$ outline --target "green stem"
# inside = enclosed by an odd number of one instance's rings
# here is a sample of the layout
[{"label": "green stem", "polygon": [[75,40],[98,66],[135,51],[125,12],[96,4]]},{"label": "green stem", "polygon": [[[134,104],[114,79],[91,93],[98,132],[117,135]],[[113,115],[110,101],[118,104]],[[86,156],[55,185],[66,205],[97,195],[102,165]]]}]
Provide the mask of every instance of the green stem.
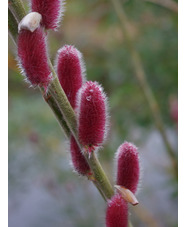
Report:
[{"label": "green stem", "polygon": [[[53,77],[49,86],[48,89],[51,96],[48,100],[46,96],[44,96],[44,97],[48,104],[52,109],[61,125],[65,131],[68,137],[72,133],[82,151],[82,147],[80,143],[79,143],[77,131],[77,123],[76,116],[65,94],[65,93],[60,84],[50,59],[48,59],[49,65],[51,69],[53,76]],[[104,198],[110,199],[113,194],[114,193],[111,185],[107,177],[98,160],[95,156],[94,154],[89,158],[86,157],[87,161],[91,168],[96,181],[95,185],[98,189],[103,197]],[[25,17],[25,11],[23,5],[21,6],[19,5],[23,3],[20,1],[11,0],[10,3],[11,3],[11,7],[9,7],[12,13],[12,8],[14,11],[14,16],[16,16],[18,20],[21,20],[24,15]],[[14,35],[13,37],[14,41],[16,41]]]},{"label": "green stem", "polygon": [[18,29],[16,28],[18,28],[18,24],[14,16],[10,10],[9,8],[8,11],[8,25],[9,33],[10,33],[15,44],[17,43],[15,42],[17,38],[18,33]]},{"label": "green stem", "polygon": [[112,2],[117,15],[121,22],[124,35],[125,35],[126,41],[127,46],[130,53],[132,62],[134,67],[136,78],[137,78],[139,82],[145,97],[149,106],[150,110],[155,122],[155,124],[161,135],[165,145],[167,149],[166,149],[169,156],[172,161],[175,170],[175,174],[177,172],[177,168],[175,163],[177,162],[177,157],[171,146],[169,141],[168,140],[167,136],[162,119],[160,109],[157,101],[150,86],[147,81],[144,69],[139,55],[135,48],[132,35],[129,29],[129,24],[128,19],[122,6],[120,1],[118,0],[111,0]]},{"label": "green stem", "polygon": [[[71,133],[69,128],[61,113],[61,112],[58,107],[53,97],[49,94],[45,95],[43,93],[43,96],[45,100],[48,104],[52,110],[56,117],[61,127],[62,127],[65,134],[68,139],[70,139],[70,137]],[[105,196],[97,182],[98,181],[92,180],[93,183],[98,190],[105,201],[107,200]]]},{"label": "green stem", "polygon": [[[54,99],[50,94],[46,94],[42,89],[40,89],[43,95],[44,100],[46,101],[52,110],[56,117],[59,123],[63,129],[65,134],[67,138],[69,138],[71,133],[61,113],[61,112],[58,107]],[[8,24],[9,34],[10,34],[12,39],[16,46],[16,42],[18,33],[18,23],[11,11],[12,10],[8,9]]]},{"label": "green stem", "polygon": [[64,122],[65,120],[70,130],[78,142],[77,131],[77,123],[75,114],[73,109],[70,104],[66,95],[60,84],[57,76],[53,66],[49,58],[48,61],[50,68],[52,72],[53,77],[51,82],[49,86],[49,91],[53,98],[57,104],[64,118]]},{"label": "green stem", "polygon": [[98,181],[92,181],[95,186],[101,195],[102,197],[105,201],[106,203],[107,201],[107,199],[104,194],[100,188],[100,187],[97,182]]},{"label": "green stem", "polygon": [[84,152],[84,154],[90,167],[94,174],[94,176],[99,186],[104,193],[104,194],[108,200],[109,199],[113,196],[114,192],[112,187],[105,173],[96,156],[94,152],[93,152],[90,154]]},{"label": "green stem", "polygon": [[52,110],[57,119],[65,134],[66,138],[70,138],[71,133],[67,125],[65,120],[64,119],[62,114],[61,113],[61,112],[58,107],[54,99],[50,93],[48,93],[46,94],[48,95],[44,94],[43,95],[44,100],[45,100]]},{"label": "green stem", "polygon": [[[46,101],[52,110],[56,117],[61,127],[62,127],[65,134],[68,139],[70,139],[71,133],[69,128],[64,119],[62,114],[61,113],[61,112],[58,107],[54,99],[49,93],[46,96],[42,90],[44,100]],[[106,201],[106,198],[104,194],[100,188],[97,182],[98,181],[92,180],[93,183],[98,190],[105,201]]]},{"label": "green stem", "polygon": [[[50,84],[49,88],[49,92],[50,92],[57,103],[59,108],[60,109],[69,128],[75,138],[77,143],[82,151],[83,149],[78,139],[77,128],[77,123],[75,114],[59,82],[58,78],[56,77],[54,73],[54,77]],[[84,154],[89,165],[94,175],[96,181],[101,191],[103,192],[107,199],[110,199],[114,193],[111,185],[106,175],[94,153],[90,155],[85,153],[86,154]]]},{"label": "green stem", "polygon": [[74,137],[78,140],[77,133],[77,126],[76,117],[74,112],[63,89],[62,88],[57,77],[58,76],[54,76],[54,78],[52,79],[48,89],[49,89],[50,95],[51,93],[56,102],[58,106],[61,111],[65,121],[66,121],[67,124]]},{"label": "green stem", "polygon": [[26,14],[26,12],[22,1],[20,0],[9,0],[8,4],[9,8],[12,12],[18,21],[19,23],[22,19]]},{"label": "green stem", "polygon": [[[61,113],[61,112],[58,107],[53,97],[49,94],[45,95],[43,94],[44,99],[48,104],[52,110],[56,117],[61,127],[62,127],[65,134],[68,139],[70,139],[71,133],[69,128],[64,119],[62,114]],[[100,188],[97,182],[97,181],[92,180],[93,183],[98,190],[105,201],[106,201],[106,198],[104,194]]]},{"label": "green stem", "polygon": [[[65,93],[62,88],[56,75],[54,70],[52,70],[54,74],[54,77],[49,86],[49,92],[50,92],[57,103],[59,108],[60,109],[65,120],[68,126],[81,150],[83,150],[83,148],[80,143],[78,139],[77,127],[77,123],[76,116],[67,98]],[[94,153],[89,157],[85,154],[86,159],[93,173],[96,182],[100,192],[103,192],[107,199],[111,198],[113,194],[113,190],[111,185],[106,175]],[[52,65],[49,66],[52,67]]]}]

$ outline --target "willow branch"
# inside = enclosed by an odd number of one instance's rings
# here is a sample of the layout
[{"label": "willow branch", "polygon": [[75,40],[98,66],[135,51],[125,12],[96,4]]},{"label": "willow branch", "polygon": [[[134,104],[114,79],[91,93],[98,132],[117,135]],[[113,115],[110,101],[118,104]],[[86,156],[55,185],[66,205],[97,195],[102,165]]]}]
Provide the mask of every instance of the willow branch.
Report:
[{"label": "willow branch", "polygon": [[66,123],[66,122],[63,117],[63,116],[54,99],[50,93],[41,92],[43,93],[43,97],[46,102],[50,107],[58,121],[63,130],[66,137],[67,138],[69,139],[71,134],[70,130]]},{"label": "willow branch", "polygon": [[166,150],[173,164],[176,175],[177,175],[177,157],[171,146],[169,141],[168,140],[160,112],[159,106],[151,88],[146,78],[145,71],[144,71],[140,56],[139,55],[135,48],[135,47],[132,35],[129,28],[130,26],[128,19],[122,6],[120,1],[118,0],[111,0],[112,2],[117,15],[122,25],[123,32],[125,36],[126,40],[126,45],[128,48],[129,52],[131,56],[131,60],[134,67],[133,67],[135,71],[135,75],[140,84],[141,87],[145,97],[149,106],[149,108],[154,119],[155,124],[161,135],[165,145],[167,149]]},{"label": "willow branch", "polygon": [[[49,88],[49,92],[50,92],[57,103],[59,108],[60,109],[65,120],[78,145],[81,151],[82,150],[83,152],[83,147],[80,143],[78,138],[77,127],[77,123],[76,116],[63,90],[60,85],[59,81],[56,75],[54,73],[54,78],[51,82]],[[84,153],[86,159],[93,173],[95,180],[99,186],[100,190],[103,192],[107,199],[110,199],[114,193],[113,189],[110,183],[108,178],[105,173],[99,161],[96,157],[93,151],[90,156],[86,153]]]},{"label": "willow branch", "polygon": [[85,156],[87,160],[90,167],[94,174],[94,176],[99,186],[106,197],[108,199],[109,199],[113,196],[114,192],[112,187],[106,175],[103,170],[101,165],[100,165],[99,161],[96,156],[94,152],[93,152],[90,154],[85,153]]},{"label": "willow branch", "polygon": [[11,35],[12,39],[16,45],[16,42],[15,42],[17,38],[18,32],[18,28],[17,30],[18,24],[14,16],[10,10],[9,8],[8,10],[8,24],[9,34]]},{"label": "willow branch", "polygon": [[11,10],[15,17],[18,21],[19,22],[26,14],[26,13],[22,0],[9,0],[8,5],[10,10]]},{"label": "willow branch", "polygon": [[[83,148],[80,143],[78,139],[77,127],[77,123],[76,116],[73,109],[72,108],[65,93],[60,84],[50,59],[48,59],[49,65],[52,72],[53,77],[51,81],[48,89],[49,91],[49,96],[44,95],[44,98],[53,111],[58,120],[60,124],[63,128],[68,138],[71,134],[75,137],[75,138],[81,150],[83,150]],[[109,200],[114,193],[114,192],[110,183],[105,173],[100,164],[98,159],[94,156],[94,152],[90,158],[85,157],[87,161],[91,169],[92,169],[93,175],[95,179],[95,185],[98,189],[105,200],[105,196]],[[21,15],[19,11],[17,9],[17,15]],[[14,41],[16,41],[15,36],[13,36]]]}]

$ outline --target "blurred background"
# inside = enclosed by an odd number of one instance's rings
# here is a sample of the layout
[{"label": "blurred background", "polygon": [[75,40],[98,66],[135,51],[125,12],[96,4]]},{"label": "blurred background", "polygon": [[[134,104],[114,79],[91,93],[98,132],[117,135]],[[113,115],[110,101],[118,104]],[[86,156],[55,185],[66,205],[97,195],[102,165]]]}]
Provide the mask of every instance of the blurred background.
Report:
[{"label": "blurred background", "polygon": [[[54,61],[57,50],[65,44],[75,45],[83,54],[86,65],[88,80],[97,81],[102,84],[109,98],[110,114],[110,133],[107,141],[99,156],[101,162],[110,179],[114,183],[115,169],[114,156],[118,146],[126,140],[135,144],[139,149],[142,170],[141,181],[137,197],[140,203],[137,207],[130,207],[130,219],[135,227],[177,227],[177,183],[171,159],[161,135],[158,129],[148,102],[144,95],[145,88],[140,86],[138,75],[139,69],[135,63],[135,55],[140,57],[139,64],[148,82],[148,88],[152,90],[160,108],[166,134],[174,153],[177,154],[177,85],[177,2],[172,0],[123,0],[119,2],[114,0],[72,0],[66,2],[63,20],[58,32],[49,31],[48,41],[50,60]],[[15,60],[16,48],[9,36],[9,227],[99,227],[104,226],[105,204],[100,195],[91,183],[74,173],[70,163],[70,158],[68,150],[68,143],[52,112],[44,101],[38,89],[29,88],[29,84],[25,83],[23,76],[19,72]],[[28,8],[26,0],[24,5]]]}]

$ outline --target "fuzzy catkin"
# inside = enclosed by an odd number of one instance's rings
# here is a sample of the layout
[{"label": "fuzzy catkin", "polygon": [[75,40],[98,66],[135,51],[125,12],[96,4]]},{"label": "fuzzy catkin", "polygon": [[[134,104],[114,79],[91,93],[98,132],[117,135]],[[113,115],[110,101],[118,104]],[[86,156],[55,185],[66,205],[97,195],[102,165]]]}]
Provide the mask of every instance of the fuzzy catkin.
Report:
[{"label": "fuzzy catkin", "polygon": [[128,207],[127,203],[122,197],[120,194],[115,194],[108,202],[107,206],[106,215],[106,227],[127,227],[128,225]]},{"label": "fuzzy catkin", "polygon": [[82,87],[79,92],[78,97],[78,132],[80,141],[84,147],[88,147],[91,148],[100,146],[103,142],[105,137],[106,131],[107,110],[106,103],[106,97],[101,86],[96,82],[88,81]]},{"label": "fuzzy catkin", "polygon": [[18,36],[18,42],[17,40],[18,50],[18,57],[19,63],[23,73],[33,86],[37,85],[42,86],[46,88],[50,80],[50,76],[51,72],[48,65],[47,60],[47,53],[46,46],[45,35],[42,28],[38,28],[33,32],[32,32],[28,30],[21,30]]},{"label": "fuzzy catkin", "polygon": [[118,148],[117,155],[117,177],[116,184],[119,185],[126,187],[128,189],[134,193],[136,192],[139,180],[140,171],[139,162],[139,155],[136,146],[133,145],[133,144],[126,142],[125,142]]},{"label": "fuzzy catkin", "polygon": [[90,173],[91,171],[89,166],[85,158],[81,152],[80,148],[79,148],[77,143],[76,142],[75,138],[72,136],[71,135],[70,143],[70,147],[71,157],[74,169],[81,175],[86,175]]},{"label": "fuzzy catkin", "polygon": [[41,14],[42,15],[42,19],[41,24],[43,26],[47,29],[51,29],[55,30],[58,26],[61,15],[61,10],[62,12],[61,5],[62,5],[64,1],[60,0],[32,0],[31,3],[31,7],[33,12],[37,12]]},{"label": "fuzzy catkin", "polygon": [[82,60],[82,55],[74,46],[66,45],[58,51],[58,55],[56,61],[56,68],[58,77],[61,85],[72,107],[75,109],[76,105],[76,96],[78,91],[81,87],[85,79],[84,76],[84,64]]}]

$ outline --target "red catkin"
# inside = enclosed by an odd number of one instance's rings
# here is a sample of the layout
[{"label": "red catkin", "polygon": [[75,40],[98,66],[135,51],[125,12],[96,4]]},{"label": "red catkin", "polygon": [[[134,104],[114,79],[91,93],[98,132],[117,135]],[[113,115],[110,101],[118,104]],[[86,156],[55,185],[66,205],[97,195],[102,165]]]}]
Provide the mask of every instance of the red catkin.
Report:
[{"label": "red catkin", "polygon": [[42,15],[42,19],[41,24],[47,29],[51,29],[55,30],[58,26],[58,22],[59,23],[62,11],[61,6],[62,5],[64,1],[62,0],[32,0],[31,3],[31,7],[33,12],[37,12],[41,14]]},{"label": "red catkin", "polygon": [[42,29],[41,28],[37,28],[34,32],[32,32],[28,30],[21,30],[18,36],[18,43],[17,41],[18,49],[18,59],[23,73],[34,87],[36,85],[42,86],[46,88],[49,82],[51,77],[50,76],[51,73],[47,62],[47,53],[46,46],[45,35]]},{"label": "red catkin", "polygon": [[100,146],[103,142],[106,132],[106,121],[107,117],[106,112],[107,107],[106,106],[106,97],[103,91],[101,86],[96,82],[87,81],[82,87],[79,92],[78,97],[78,129],[79,137],[80,141],[84,147],[88,147],[90,152],[94,147]]},{"label": "red catkin", "polygon": [[76,106],[76,96],[77,92],[81,87],[84,81],[84,64],[82,60],[82,55],[75,47],[68,45],[67,44],[58,51],[58,55],[56,61],[56,65],[58,77],[61,85],[66,94],[67,97],[72,107],[75,108]]},{"label": "red catkin", "polygon": [[176,97],[171,97],[170,100],[170,115],[173,121],[177,124],[178,124],[178,101]]},{"label": "red catkin", "polygon": [[127,203],[122,197],[120,194],[115,194],[108,203],[106,213],[106,227],[127,227],[128,225],[128,207]]},{"label": "red catkin", "polygon": [[139,166],[139,157],[137,149],[133,144],[126,142],[125,142],[118,148],[117,155],[117,185],[119,185],[123,186],[128,189],[134,193],[136,192],[139,180],[140,169]]},{"label": "red catkin", "polygon": [[72,136],[71,135],[70,144],[70,149],[72,162],[75,170],[76,171],[81,175],[86,175],[90,173],[91,171],[89,166],[85,158],[81,152],[81,151],[78,146],[74,137]]}]

